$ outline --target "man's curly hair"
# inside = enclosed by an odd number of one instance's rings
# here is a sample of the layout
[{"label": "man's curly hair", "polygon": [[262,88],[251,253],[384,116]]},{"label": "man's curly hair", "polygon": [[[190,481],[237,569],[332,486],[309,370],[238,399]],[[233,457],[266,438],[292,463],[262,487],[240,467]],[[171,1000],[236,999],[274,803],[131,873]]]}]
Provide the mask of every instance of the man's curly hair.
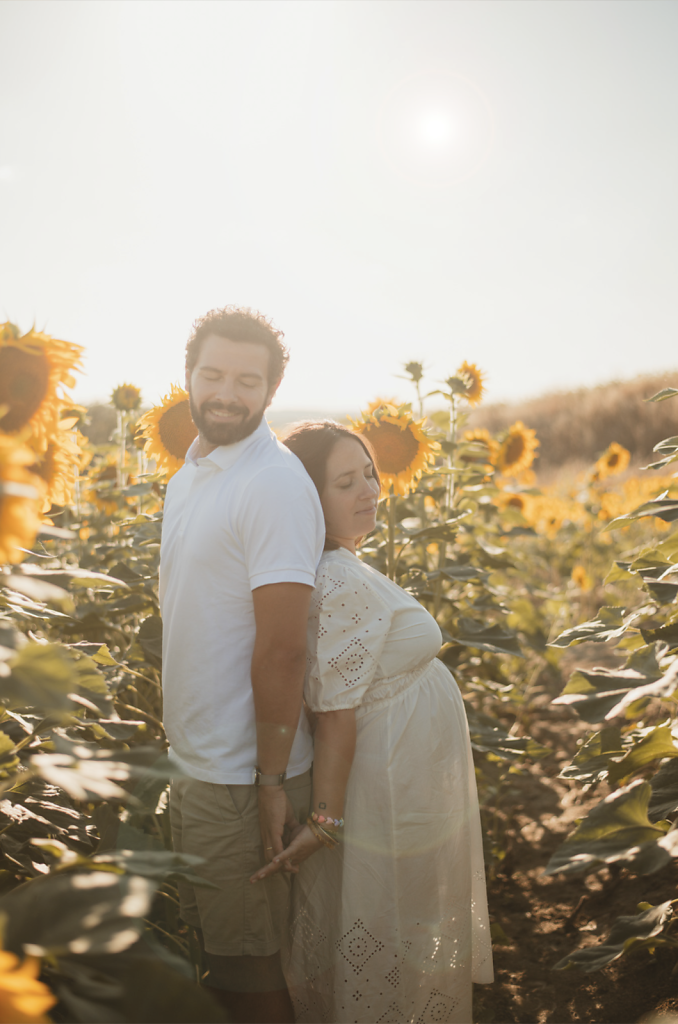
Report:
[{"label": "man's curly hair", "polygon": [[222,308],[212,310],[194,322],[193,331],[186,345],[186,369],[190,374],[198,359],[202,341],[212,333],[231,341],[257,343],[265,346],[269,350],[268,381],[270,386],[278,382],[283,376],[289,357],[288,350],[282,341],[284,334],[273,325],[264,315],[245,307],[226,306]]}]

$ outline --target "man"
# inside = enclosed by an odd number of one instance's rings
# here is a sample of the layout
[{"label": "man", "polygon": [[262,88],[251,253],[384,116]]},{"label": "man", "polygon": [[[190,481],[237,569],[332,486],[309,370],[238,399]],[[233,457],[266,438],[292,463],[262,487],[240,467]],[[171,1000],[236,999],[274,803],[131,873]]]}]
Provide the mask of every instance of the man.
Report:
[{"label": "man", "polygon": [[323,516],[316,490],[297,458],[277,441],[263,417],[281,381],[288,356],[280,333],[261,315],[228,306],[198,320],[186,348],[186,381],[192,415],[199,433],[167,490],[161,552],[160,597],[164,623],[163,664],[164,719],[172,757],[186,775],[172,782],[170,805],[175,850],[206,858],[198,872],[217,888],[180,886],[182,919],[201,931],[209,971],[208,986],[236,1022],[286,1022],[294,1019],[280,964],[280,944],[288,907],[290,877],[279,872],[264,885],[251,886],[249,876],[283,849],[283,829],[309,814],[312,744],[302,707],[308,607],[324,539]]}]

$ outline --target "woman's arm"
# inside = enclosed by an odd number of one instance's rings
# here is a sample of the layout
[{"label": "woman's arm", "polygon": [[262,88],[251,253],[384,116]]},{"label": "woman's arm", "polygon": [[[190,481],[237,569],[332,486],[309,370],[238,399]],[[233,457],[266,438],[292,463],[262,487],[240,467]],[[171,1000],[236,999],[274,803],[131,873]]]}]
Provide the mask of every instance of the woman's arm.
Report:
[{"label": "woman's arm", "polygon": [[350,709],[318,713],[314,745],[315,747],[313,773],[313,799],[312,810],[318,814],[338,819],[343,818],[345,793],[354,756],[356,739],[356,728],[355,709]]},{"label": "woman's arm", "polygon": [[[355,751],[356,735],[355,709],[336,710],[317,714],[313,776],[313,793],[312,810],[319,815],[336,819],[343,818],[345,793]],[[321,848],[321,844],[305,823],[293,832],[291,843],[267,865],[249,879],[256,882],[280,870],[296,872],[300,863]]]}]

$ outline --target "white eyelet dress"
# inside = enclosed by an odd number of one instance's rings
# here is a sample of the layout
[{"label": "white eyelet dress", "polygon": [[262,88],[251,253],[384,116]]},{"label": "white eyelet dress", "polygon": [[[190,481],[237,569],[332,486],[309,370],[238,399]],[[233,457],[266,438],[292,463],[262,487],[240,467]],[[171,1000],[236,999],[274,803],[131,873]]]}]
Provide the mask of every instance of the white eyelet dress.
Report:
[{"label": "white eyelet dress", "polygon": [[344,549],[324,553],[319,566],[309,622],[309,664],[304,697],[315,712],[356,708],[357,746],[346,794],[344,841],[336,851],[324,848],[303,863],[294,881],[288,943],[282,958],[298,1022],[374,1023],[435,1021],[471,1024],[472,982],[491,983],[493,971],[477,793],[465,709],[454,677],[436,656],[442,643],[439,626],[417,600]]}]

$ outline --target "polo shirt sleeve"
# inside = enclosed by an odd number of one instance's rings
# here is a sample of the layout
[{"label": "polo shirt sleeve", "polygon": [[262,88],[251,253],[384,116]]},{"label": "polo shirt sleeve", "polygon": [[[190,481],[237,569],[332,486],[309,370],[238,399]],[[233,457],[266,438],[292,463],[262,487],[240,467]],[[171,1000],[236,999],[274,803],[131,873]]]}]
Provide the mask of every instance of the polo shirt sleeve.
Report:
[{"label": "polo shirt sleeve", "polygon": [[299,472],[283,466],[272,466],[261,470],[249,481],[240,509],[239,528],[251,590],[268,584],[292,582],[314,586],[317,565],[321,555],[324,539],[324,525],[320,503],[314,485]]}]

